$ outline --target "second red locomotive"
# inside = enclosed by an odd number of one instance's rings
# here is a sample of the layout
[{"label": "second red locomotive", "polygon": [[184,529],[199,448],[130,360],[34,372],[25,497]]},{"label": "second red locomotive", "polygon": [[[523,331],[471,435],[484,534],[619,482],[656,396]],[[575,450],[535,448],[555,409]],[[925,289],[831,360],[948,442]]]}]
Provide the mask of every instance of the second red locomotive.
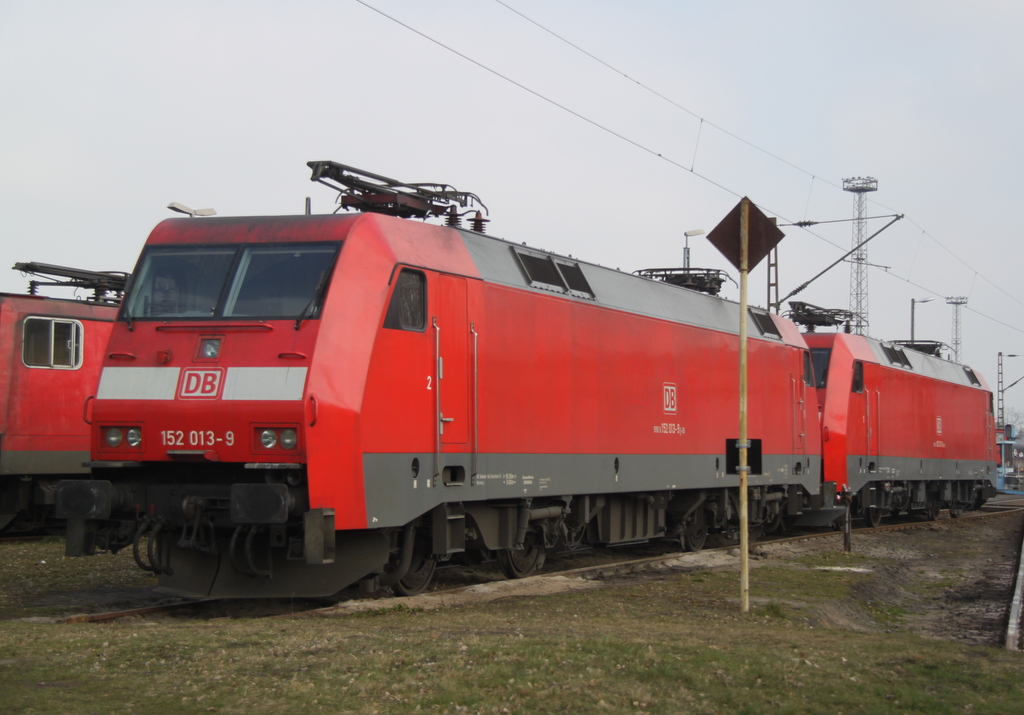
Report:
[{"label": "second red locomotive", "polygon": [[996,444],[992,394],[974,370],[903,346],[854,335],[839,333],[804,335],[814,357],[819,400],[822,410],[823,466],[826,477],[854,496],[854,511],[875,526],[883,515],[920,511],[934,519],[944,507],[954,516],[994,495]]}]

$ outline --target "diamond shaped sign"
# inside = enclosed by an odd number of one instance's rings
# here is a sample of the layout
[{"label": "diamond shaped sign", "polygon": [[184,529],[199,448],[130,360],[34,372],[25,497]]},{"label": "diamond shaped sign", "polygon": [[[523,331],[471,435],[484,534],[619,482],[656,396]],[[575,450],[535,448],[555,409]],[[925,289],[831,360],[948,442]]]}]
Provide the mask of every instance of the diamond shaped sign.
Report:
[{"label": "diamond shaped sign", "polygon": [[747,197],[743,197],[733,210],[707,235],[707,239],[739,270],[741,270],[741,218],[744,201],[748,204],[748,270],[752,270],[784,237],[784,233],[776,226],[774,221],[763,214]]}]

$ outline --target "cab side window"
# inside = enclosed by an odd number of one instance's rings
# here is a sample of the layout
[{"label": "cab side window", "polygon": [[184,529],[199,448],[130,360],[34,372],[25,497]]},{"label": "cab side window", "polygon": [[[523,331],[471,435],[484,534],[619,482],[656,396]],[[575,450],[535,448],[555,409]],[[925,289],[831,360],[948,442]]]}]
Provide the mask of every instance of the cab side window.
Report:
[{"label": "cab side window", "polygon": [[851,391],[855,393],[862,393],[864,390],[864,386],[863,363],[860,361],[855,361],[854,365],[852,385]]},{"label": "cab side window", "polygon": [[425,275],[421,272],[403,268],[399,275],[387,311],[384,322],[384,328],[411,331],[423,331],[426,324],[426,282]]},{"label": "cab side window", "polygon": [[82,350],[83,327],[78,321],[33,317],[27,317],[23,325],[23,362],[26,366],[65,369],[76,369],[82,365]]}]

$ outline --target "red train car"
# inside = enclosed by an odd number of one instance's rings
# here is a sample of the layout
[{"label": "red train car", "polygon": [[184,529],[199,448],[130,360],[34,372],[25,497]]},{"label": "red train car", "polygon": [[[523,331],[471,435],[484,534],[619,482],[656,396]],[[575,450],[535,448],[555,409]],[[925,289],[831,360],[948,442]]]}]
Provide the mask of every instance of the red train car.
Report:
[{"label": "red train car", "polygon": [[66,476],[89,473],[84,463],[90,460],[90,430],[82,415],[87,396],[95,394],[103,352],[117,311],[116,307],[99,303],[30,295],[0,294],[0,469],[0,529],[32,529],[52,525],[55,483]]},{"label": "red train car", "polygon": [[821,408],[824,476],[852,495],[854,512],[875,525],[883,515],[919,511],[934,519],[941,508],[948,508],[952,517],[994,495],[996,457],[992,394],[981,377],[970,368],[904,347],[853,334],[805,334],[814,356],[819,404]]},{"label": "red train car", "polygon": [[[183,594],[224,596],[327,595],[355,583],[413,593],[426,587],[439,560],[497,557],[507,576],[533,573],[554,544],[608,544],[667,537],[699,549],[708,531],[738,529],[736,461],[739,306],[732,302],[457,228],[365,213],[355,215],[172,219],[157,225],[146,244],[109,342],[96,398],[90,402],[94,480],[66,480],[58,486],[58,512],[69,519],[68,554],[133,546],[139,565],[156,572],[163,587]],[[773,529],[788,518],[836,517],[834,485],[823,483],[810,351],[793,323],[754,308],[749,312],[751,434],[750,520],[755,529]]]}]

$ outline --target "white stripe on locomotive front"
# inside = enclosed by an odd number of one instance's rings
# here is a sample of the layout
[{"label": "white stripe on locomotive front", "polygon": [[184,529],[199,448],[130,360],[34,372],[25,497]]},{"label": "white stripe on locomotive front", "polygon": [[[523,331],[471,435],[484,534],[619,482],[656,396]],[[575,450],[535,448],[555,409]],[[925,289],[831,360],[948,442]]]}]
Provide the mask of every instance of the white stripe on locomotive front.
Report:
[{"label": "white stripe on locomotive front", "polygon": [[[221,400],[297,401],[302,399],[307,367],[231,367],[227,371]],[[107,367],[102,370],[97,399],[132,400],[175,400],[181,368],[173,367]]]}]

